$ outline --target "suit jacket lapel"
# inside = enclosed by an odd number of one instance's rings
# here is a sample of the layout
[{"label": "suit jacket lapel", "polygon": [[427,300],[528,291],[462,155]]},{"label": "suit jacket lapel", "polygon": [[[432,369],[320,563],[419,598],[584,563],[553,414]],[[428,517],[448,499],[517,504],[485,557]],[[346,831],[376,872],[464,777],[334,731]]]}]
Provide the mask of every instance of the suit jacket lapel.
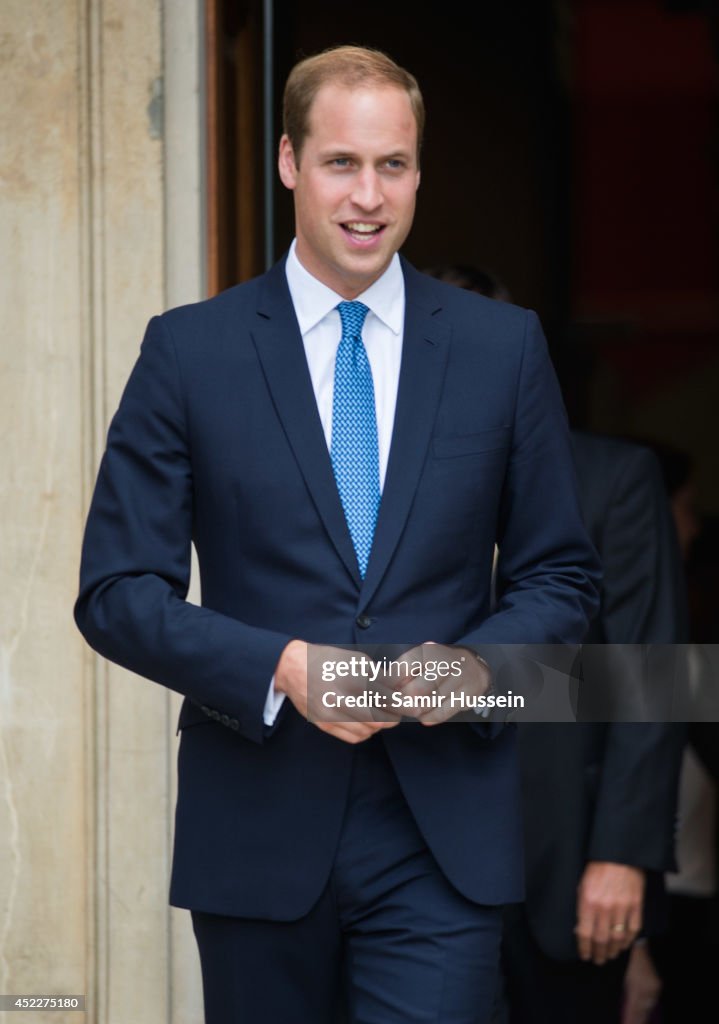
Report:
[{"label": "suit jacket lapel", "polygon": [[442,390],[451,330],[436,318],[442,304],[427,300],[423,294],[423,278],[403,259],[406,305],[401,368],[391,448],[375,536],[365,579],[360,579],[355,552],[342,508],[318,411],[302,342],[285,277],[283,259],[263,278],[256,316],[251,332],[274,404],[314,503],[336,550],[360,590],[360,610],[368,605],[383,577],[405,525],[423,467]]},{"label": "suit jacket lapel", "polygon": [[360,597],[361,610],[368,605],[386,570],[400,537],[409,513],[424,463],[442,390],[449,347],[450,329],[436,318],[442,304],[426,299],[422,283],[427,281],[403,259],[402,266],[405,277],[405,301],[406,305],[402,357],[394,426],[387,470],[373,545]]},{"label": "suit jacket lapel", "polygon": [[356,557],[339,496],[317,407],[301,336],[288,289],[282,259],[265,277],[261,287],[256,317],[251,332],[275,407],[317,510],[338,553],[359,588],[361,582]]}]

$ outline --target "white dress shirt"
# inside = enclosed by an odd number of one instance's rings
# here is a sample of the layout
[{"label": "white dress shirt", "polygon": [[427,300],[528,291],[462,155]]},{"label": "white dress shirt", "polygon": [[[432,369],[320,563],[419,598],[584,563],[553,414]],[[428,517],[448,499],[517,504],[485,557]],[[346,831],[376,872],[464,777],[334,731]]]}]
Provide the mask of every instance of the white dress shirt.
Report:
[{"label": "white dress shirt", "polygon": [[[385,272],[364,292],[356,297],[369,308],[362,332],[362,337],[372,371],[378,434],[380,493],[384,486],[394,421],[401,360],[405,307],[405,287],[399,257],[395,254]],[[297,319],[328,450],[331,446],[335,359],[341,336],[341,322],[337,306],[344,299],[308,272],[301,264],[296,254],[296,241],[293,241],[285,266],[288,286]],[[284,699],[284,694],[275,694],[273,676],[264,709],[264,721],[269,727],[273,724]]]}]

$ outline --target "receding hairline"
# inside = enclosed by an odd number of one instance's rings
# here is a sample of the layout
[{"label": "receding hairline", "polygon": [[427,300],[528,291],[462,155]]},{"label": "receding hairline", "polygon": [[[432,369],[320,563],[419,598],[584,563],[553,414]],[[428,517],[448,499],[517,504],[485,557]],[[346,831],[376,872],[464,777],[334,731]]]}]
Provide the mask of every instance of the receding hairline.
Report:
[{"label": "receding hairline", "polygon": [[416,78],[381,51],[357,46],[337,46],[301,60],[292,69],[286,83],[283,100],[283,129],[291,144],[297,161],[310,129],[310,115],[318,94],[325,85],[332,85],[352,91],[376,88],[395,88],[407,95],[417,130],[417,157],[421,147],[425,115],[423,99]]}]

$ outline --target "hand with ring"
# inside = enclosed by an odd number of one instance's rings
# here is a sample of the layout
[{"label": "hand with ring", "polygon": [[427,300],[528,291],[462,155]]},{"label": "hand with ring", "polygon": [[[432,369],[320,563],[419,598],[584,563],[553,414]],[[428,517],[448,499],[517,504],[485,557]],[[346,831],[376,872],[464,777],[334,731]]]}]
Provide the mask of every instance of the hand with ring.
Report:
[{"label": "hand with ring", "polygon": [[613,959],[632,945],[641,928],[645,878],[643,870],[629,865],[610,862],[594,861],[587,864],[578,888],[576,937],[579,955],[582,959],[599,965]]}]

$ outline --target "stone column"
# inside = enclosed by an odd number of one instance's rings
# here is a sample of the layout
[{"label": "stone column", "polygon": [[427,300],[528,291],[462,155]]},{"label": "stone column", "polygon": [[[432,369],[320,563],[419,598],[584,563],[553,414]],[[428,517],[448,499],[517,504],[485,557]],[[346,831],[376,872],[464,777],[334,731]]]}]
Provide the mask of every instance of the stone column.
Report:
[{"label": "stone column", "polygon": [[[0,286],[4,320],[0,348],[0,574],[0,994],[87,994],[87,1022],[180,1023],[199,1020],[199,986],[195,954],[184,917],[177,923],[166,906],[173,806],[175,700],[165,690],[104,663],[85,647],[72,621],[82,527],[107,427],[150,316],[169,305],[198,298],[201,292],[199,0],[5,0],[0,15],[0,243],[4,255]],[[165,111],[174,136],[164,144],[163,81],[173,83]],[[58,1022],[57,1014],[44,1013],[32,1020]]]}]

